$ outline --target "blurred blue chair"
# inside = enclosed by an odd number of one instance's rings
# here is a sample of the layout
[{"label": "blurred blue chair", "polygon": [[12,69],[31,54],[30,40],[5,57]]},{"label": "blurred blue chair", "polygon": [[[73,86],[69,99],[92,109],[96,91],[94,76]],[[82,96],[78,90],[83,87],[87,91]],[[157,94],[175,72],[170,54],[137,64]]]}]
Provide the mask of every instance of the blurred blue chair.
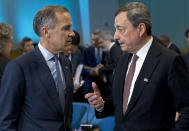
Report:
[{"label": "blurred blue chair", "polygon": [[80,127],[80,123],[85,113],[87,112],[89,104],[85,103],[75,102],[73,102],[73,109],[72,118],[72,122],[71,126],[72,124],[72,129],[78,129]]},{"label": "blurred blue chair", "polygon": [[113,116],[110,117],[102,118],[101,121],[98,126],[99,130],[100,131],[114,131],[115,123],[115,117]]},{"label": "blurred blue chair", "polygon": [[95,115],[95,110],[92,106],[88,105],[87,111],[85,113],[81,121],[81,124],[91,124],[96,127],[98,127],[99,123],[100,125],[101,119],[97,119]]},{"label": "blurred blue chair", "polygon": [[97,119],[95,115],[95,114],[94,110],[95,111],[93,107],[86,103],[74,102],[73,105],[72,123],[72,129],[78,129],[80,128],[80,124],[91,124],[96,127],[98,127],[100,131],[113,131],[114,129],[115,124],[114,121],[114,117],[112,116],[113,117],[108,117],[100,119]]}]

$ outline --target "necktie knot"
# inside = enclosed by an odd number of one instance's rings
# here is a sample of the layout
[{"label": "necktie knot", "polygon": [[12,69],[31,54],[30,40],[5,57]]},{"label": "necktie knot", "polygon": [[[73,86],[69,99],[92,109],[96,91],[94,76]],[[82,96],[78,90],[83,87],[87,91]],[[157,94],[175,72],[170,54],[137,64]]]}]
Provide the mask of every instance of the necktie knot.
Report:
[{"label": "necktie knot", "polygon": [[135,54],[134,54],[133,58],[132,63],[136,62],[139,57]]}]

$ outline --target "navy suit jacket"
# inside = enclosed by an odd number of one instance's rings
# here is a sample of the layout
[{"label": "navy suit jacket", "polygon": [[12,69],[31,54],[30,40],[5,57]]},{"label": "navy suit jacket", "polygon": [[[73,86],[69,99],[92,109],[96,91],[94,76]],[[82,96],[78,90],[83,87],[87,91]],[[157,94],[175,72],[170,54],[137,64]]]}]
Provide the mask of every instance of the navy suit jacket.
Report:
[{"label": "navy suit jacket", "polygon": [[[81,61],[84,66],[94,67],[98,66],[97,65],[95,54],[95,48],[92,46],[89,47],[85,49],[84,50],[83,52]],[[89,75],[90,70],[89,69],[85,69],[85,67],[82,72],[84,75]]]},{"label": "navy suit jacket", "polygon": [[62,66],[63,72],[65,76],[66,85],[65,94],[65,106],[64,113],[61,107],[58,94],[55,86],[54,81],[49,68],[38,47],[36,47],[31,51],[23,55],[17,59],[10,62],[6,67],[2,81],[2,87],[0,91],[0,131],[71,131],[71,126],[70,126],[72,114],[72,99],[73,85],[71,73],[71,67],[68,59],[62,56],[61,56],[63,60],[60,62]]},{"label": "navy suit jacket", "polygon": [[[90,46],[90,47],[84,49],[83,54],[82,52],[82,57],[81,61],[83,65],[90,67],[95,67],[99,64],[96,62],[95,51],[95,50],[94,46]],[[106,53],[104,51],[102,54],[101,63],[104,63],[104,61]],[[90,71],[89,70],[84,68],[83,71],[84,74],[89,74]]]},{"label": "navy suit jacket", "polygon": [[[130,58],[131,54],[125,53],[119,60],[117,67],[115,71],[113,82],[113,101],[109,100],[105,101],[104,109],[102,113],[96,112],[97,117],[103,117],[113,114],[113,106],[112,102],[114,103],[115,119],[116,117],[115,126],[115,130],[118,131],[182,131],[189,131],[189,76],[186,72],[186,68],[182,58],[172,51],[164,47],[158,43],[154,39],[146,57],[142,67],[135,83],[133,92],[125,114],[123,114],[123,92],[125,80],[126,73]],[[178,110],[181,114],[176,124],[175,122],[175,114]]]}]

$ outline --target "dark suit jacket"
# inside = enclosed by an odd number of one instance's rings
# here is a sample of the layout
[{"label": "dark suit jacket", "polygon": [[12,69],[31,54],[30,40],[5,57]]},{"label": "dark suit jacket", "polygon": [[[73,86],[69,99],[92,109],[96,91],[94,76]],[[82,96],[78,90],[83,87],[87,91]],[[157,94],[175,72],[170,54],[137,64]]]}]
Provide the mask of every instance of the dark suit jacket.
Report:
[{"label": "dark suit jacket", "polygon": [[181,53],[178,47],[173,43],[172,43],[169,48],[169,49],[173,50],[179,54],[181,54]]},{"label": "dark suit jacket", "polygon": [[103,67],[99,69],[99,74],[108,73],[112,73],[115,68],[117,64],[117,62],[122,54],[122,51],[119,45],[118,44],[114,44],[111,48],[106,54],[105,59],[105,63]]},{"label": "dark suit jacket", "polygon": [[0,83],[1,85],[1,81],[2,77],[5,67],[9,61],[9,59],[8,58],[1,55],[0,56]]},{"label": "dark suit jacket", "polygon": [[72,70],[72,76],[75,76],[75,74],[77,67],[81,62],[81,51],[79,49],[75,49],[77,50],[71,54],[71,58]]},{"label": "dark suit jacket", "polygon": [[71,70],[69,60],[64,57],[61,62],[63,71],[65,76],[66,85],[65,94],[65,106],[64,113],[61,107],[57,91],[54,82],[53,77],[47,64],[38,47],[37,47],[30,52],[23,55],[17,59],[10,62],[6,67],[2,81],[2,86],[0,92],[0,131],[71,131],[70,122],[71,124],[72,110],[72,99],[73,85],[72,81]]},{"label": "dark suit jacket", "polygon": [[[189,131],[189,77],[186,72],[186,68],[184,63],[180,56],[168,49],[162,46],[158,42],[153,41],[142,67],[135,84],[133,92],[125,114],[123,116],[123,91],[125,79],[125,76],[130,58],[130,54],[126,53],[120,58],[116,69],[114,78],[113,83],[113,100],[115,112],[115,119],[116,117],[115,126],[115,130],[118,131],[170,131],[171,129],[177,131]],[[96,112],[97,117],[103,117],[108,115],[112,115],[113,111],[112,101],[105,101],[104,111],[101,113]],[[177,123],[174,122],[176,110],[180,112],[181,115]]]},{"label": "dark suit jacket", "polygon": [[187,67],[187,71],[189,72],[189,52],[188,52],[184,54],[183,57],[184,60]]},{"label": "dark suit jacket", "polygon": [[[94,46],[90,46],[90,47],[84,49],[83,54],[82,52],[82,56],[81,63],[86,66],[92,67],[96,67],[98,64],[96,61],[95,53],[95,49]],[[89,74],[90,70],[89,69],[85,69],[84,67],[83,72],[83,74]],[[101,63],[105,62],[104,61],[105,55],[104,53],[102,54]]]},{"label": "dark suit jacket", "polygon": [[120,47],[116,42],[111,48],[109,51],[107,51],[105,58],[105,62],[104,66],[99,69],[99,75],[105,74],[105,75],[107,79],[107,92],[108,96],[111,96],[112,95],[111,91],[113,76],[113,71],[114,71],[118,61],[122,54],[122,51]]},{"label": "dark suit jacket", "polygon": [[[85,49],[84,50],[82,56],[82,64],[86,66],[93,67],[97,66],[97,64],[95,56],[95,48],[92,46],[89,47]],[[84,75],[89,75],[90,70],[89,69],[85,69],[85,67],[82,72],[83,72]]]}]

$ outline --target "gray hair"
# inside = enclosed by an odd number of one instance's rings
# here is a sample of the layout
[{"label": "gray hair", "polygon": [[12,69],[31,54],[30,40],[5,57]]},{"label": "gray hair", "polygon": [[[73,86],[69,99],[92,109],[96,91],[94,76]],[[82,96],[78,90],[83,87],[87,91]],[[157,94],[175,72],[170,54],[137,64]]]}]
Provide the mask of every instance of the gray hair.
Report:
[{"label": "gray hair", "polygon": [[0,23],[0,52],[2,52],[6,46],[6,45],[10,40],[11,42],[12,36],[13,29],[11,25],[4,23]]},{"label": "gray hair", "polygon": [[39,36],[41,36],[41,28],[45,26],[52,29],[52,27],[53,29],[57,20],[56,15],[56,13],[62,13],[66,12],[70,13],[69,12],[65,7],[61,6],[57,6],[53,5],[55,6],[48,6],[40,10],[35,16],[33,22],[33,26],[35,33]]},{"label": "gray hair", "polygon": [[152,35],[151,34],[152,23],[150,13],[147,7],[143,4],[139,2],[132,2],[130,3],[125,5],[119,8],[115,15],[116,17],[119,13],[123,12],[127,12],[127,17],[128,19],[132,24],[135,28],[141,23],[144,23],[146,27],[146,31],[148,35]]},{"label": "gray hair", "polygon": [[110,31],[103,31],[99,34],[99,38],[103,39],[104,40],[109,40],[114,41],[113,35],[112,35]]}]

